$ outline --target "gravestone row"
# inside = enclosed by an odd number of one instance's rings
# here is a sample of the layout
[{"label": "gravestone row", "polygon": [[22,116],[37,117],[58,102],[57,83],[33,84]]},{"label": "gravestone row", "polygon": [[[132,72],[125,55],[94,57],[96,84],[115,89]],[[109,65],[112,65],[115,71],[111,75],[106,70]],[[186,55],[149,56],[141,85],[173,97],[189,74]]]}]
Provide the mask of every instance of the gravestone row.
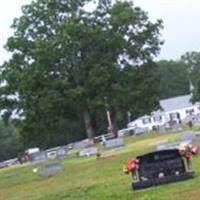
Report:
[{"label": "gravestone row", "polygon": [[157,145],[156,149],[159,150],[165,150],[178,149],[182,143],[192,144],[196,144],[197,141],[195,140],[197,140],[195,132],[191,131],[185,131],[187,132],[183,132],[180,137],[180,141],[167,143]]},{"label": "gravestone row", "polygon": [[124,146],[124,142],[123,138],[115,138],[117,139],[113,139],[105,141],[105,147],[109,149],[123,147]]}]

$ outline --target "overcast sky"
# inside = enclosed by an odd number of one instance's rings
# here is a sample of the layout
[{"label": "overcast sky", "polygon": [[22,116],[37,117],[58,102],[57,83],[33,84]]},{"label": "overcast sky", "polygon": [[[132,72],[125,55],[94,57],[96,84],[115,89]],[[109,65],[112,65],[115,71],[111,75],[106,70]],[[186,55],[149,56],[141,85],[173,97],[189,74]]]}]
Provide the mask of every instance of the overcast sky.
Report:
[{"label": "overcast sky", "polygon": [[[160,55],[159,54],[158,59],[177,59],[183,54],[187,51],[200,51],[200,25],[199,27],[200,14],[199,10],[200,6],[200,0],[134,0],[136,6],[140,6],[143,10],[147,11],[151,20],[154,21],[157,19],[162,19],[164,23],[164,30],[162,30],[162,38],[166,41],[162,47]],[[0,11],[0,64],[9,57],[8,53],[3,49],[3,45],[5,44],[7,39],[12,33],[10,26],[12,22],[15,17],[20,16],[21,12],[20,10],[21,6],[32,1],[30,0],[6,0],[1,4]]]}]

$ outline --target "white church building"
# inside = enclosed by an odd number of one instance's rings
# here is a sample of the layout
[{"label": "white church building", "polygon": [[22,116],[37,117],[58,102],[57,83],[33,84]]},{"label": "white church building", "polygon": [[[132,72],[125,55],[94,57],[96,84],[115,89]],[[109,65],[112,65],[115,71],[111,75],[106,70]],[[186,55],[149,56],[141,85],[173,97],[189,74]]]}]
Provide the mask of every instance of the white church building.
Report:
[{"label": "white church building", "polygon": [[191,100],[191,96],[190,94],[188,95],[184,95],[170,98],[161,100],[159,101],[161,109],[162,110],[155,111],[150,115],[146,115],[139,118],[131,122],[126,126],[131,127],[136,127],[147,128],[151,130],[156,126],[163,125],[170,121],[175,121],[178,123],[186,122],[198,116],[199,118],[200,114],[200,102],[194,103],[194,104],[189,100]]}]

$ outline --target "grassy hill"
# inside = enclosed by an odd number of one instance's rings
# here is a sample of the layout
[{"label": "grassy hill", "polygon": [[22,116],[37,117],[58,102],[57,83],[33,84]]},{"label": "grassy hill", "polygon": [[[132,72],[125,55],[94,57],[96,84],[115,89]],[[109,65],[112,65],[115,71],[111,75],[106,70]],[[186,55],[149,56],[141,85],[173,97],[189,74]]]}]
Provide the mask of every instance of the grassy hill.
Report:
[{"label": "grassy hill", "polygon": [[33,173],[32,169],[36,167],[41,168],[41,165],[27,166],[15,166],[3,169],[0,170],[0,200],[80,200],[107,200],[111,199],[116,200],[128,200],[132,199],[143,200],[196,200],[200,199],[200,155],[193,157],[193,167],[196,173],[196,177],[189,180],[150,188],[138,191],[132,191],[131,186],[132,179],[131,175],[125,175],[122,170],[123,163],[129,158],[134,157],[143,153],[149,152],[155,149],[155,144],[160,142],[176,140],[180,138],[180,133],[170,133],[163,135],[162,136],[154,133],[146,135],[126,138],[126,144],[125,148],[118,150],[109,150],[104,153],[111,155],[106,158],[102,158],[98,160],[94,157],[80,158],[73,157],[63,160],[64,171],[58,175],[53,177],[45,178],[40,177],[37,173]]}]

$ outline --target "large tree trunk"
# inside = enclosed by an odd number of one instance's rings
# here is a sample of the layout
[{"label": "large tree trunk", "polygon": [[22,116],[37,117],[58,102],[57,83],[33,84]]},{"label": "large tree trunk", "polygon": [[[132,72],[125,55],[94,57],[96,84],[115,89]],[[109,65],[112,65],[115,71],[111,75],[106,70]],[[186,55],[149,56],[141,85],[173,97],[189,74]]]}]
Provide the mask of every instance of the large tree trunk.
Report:
[{"label": "large tree trunk", "polygon": [[110,114],[112,125],[112,130],[111,130],[114,137],[117,138],[118,136],[118,129],[117,125],[116,112],[117,111],[113,110],[110,112]]},{"label": "large tree trunk", "polygon": [[84,118],[85,126],[88,139],[93,140],[94,140],[94,133],[91,121],[91,117],[89,112],[86,108],[86,110],[84,110],[83,114]]}]

